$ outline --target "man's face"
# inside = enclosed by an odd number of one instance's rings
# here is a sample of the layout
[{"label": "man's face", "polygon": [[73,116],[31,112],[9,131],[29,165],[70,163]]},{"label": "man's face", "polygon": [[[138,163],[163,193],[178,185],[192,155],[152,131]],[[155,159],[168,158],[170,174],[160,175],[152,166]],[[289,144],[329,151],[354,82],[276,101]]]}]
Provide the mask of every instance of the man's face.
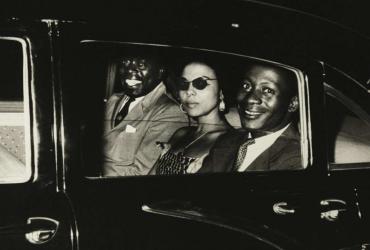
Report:
[{"label": "man's face", "polygon": [[122,60],[119,66],[120,79],[123,87],[126,94],[133,97],[137,97],[144,96],[152,90],[161,82],[163,73],[161,68],[153,61],[144,58],[136,57],[131,58],[126,58]]},{"label": "man's face", "polygon": [[239,112],[242,126],[246,129],[253,131],[274,132],[284,127],[290,122],[291,114],[288,110],[289,105],[292,101],[289,90],[290,84],[297,84],[295,83],[288,83],[283,74],[279,74],[279,70],[272,67],[264,66],[254,66],[248,70],[244,76],[244,80],[241,87],[238,92],[237,99]]}]

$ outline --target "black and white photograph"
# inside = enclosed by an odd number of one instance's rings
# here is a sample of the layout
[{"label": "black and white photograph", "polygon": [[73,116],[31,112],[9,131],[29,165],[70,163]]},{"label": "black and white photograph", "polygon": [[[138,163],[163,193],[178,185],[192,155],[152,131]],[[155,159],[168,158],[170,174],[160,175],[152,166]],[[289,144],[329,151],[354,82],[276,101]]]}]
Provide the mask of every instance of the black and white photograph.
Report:
[{"label": "black and white photograph", "polygon": [[370,250],[370,2],[338,0],[217,0],[119,0],[109,1],[15,0],[2,3],[0,17],[0,250]]}]

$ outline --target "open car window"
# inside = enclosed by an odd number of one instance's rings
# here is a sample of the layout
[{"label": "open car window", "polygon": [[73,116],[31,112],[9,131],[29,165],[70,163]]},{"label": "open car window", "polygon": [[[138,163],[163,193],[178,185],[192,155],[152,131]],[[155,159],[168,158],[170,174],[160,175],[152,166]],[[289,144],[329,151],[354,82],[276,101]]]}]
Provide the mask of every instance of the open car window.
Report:
[{"label": "open car window", "polygon": [[31,175],[30,156],[30,148],[28,113],[28,93],[27,89],[28,83],[28,68],[26,50],[26,44],[23,39],[8,37],[0,37],[0,51],[1,55],[0,62],[1,69],[0,96],[0,183],[16,183],[28,181]]},{"label": "open car window", "polygon": [[370,168],[370,115],[352,100],[341,92],[330,85],[326,85],[326,93],[325,97],[326,103],[327,123],[328,137],[327,135],[328,145],[328,155],[329,165],[331,170],[340,170],[358,168]]},{"label": "open car window", "polygon": [[280,171],[301,170],[307,167],[308,155],[307,121],[305,108],[303,70],[278,63],[237,54],[193,48],[177,48],[172,46],[122,43],[95,41],[82,41],[83,61],[80,73],[82,87],[87,91],[80,108],[83,122],[83,158],[86,175],[90,177],[112,177],[146,175],[167,175],[230,172]]}]

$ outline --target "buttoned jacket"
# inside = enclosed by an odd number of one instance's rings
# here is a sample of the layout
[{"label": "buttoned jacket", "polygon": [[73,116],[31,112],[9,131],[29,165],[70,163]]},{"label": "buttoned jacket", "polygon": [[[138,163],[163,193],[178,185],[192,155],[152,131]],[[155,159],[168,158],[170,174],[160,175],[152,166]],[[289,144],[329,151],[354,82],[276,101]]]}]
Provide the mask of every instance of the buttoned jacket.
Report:
[{"label": "buttoned jacket", "polygon": [[156,145],[156,141],[167,142],[174,132],[181,127],[188,126],[188,118],[180,109],[176,101],[167,94],[165,86],[161,83],[130,111],[124,119],[115,128],[113,123],[121,105],[125,102],[128,96],[123,93],[113,95],[108,101],[106,106],[105,121],[104,146],[104,164],[103,173],[107,176],[119,176],[144,175],[148,173],[160,155],[161,151]]},{"label": "buttoned jacket", "polygon": [[[291,124],[274,143],[257,157],[248,167],[245,171],[258,171],[281,170],[302,169],[301,156],[300,137]],[[219,172],[230,172],[237,171],[235,164],[235,160],[237,156],[240,145],[248,139],[248,132],[241,130],[234,130],[225,134],[218,139],[207,157],[204,159],[202,167],[199,171],[199,173]],[[248,150],[246,156],[248,158]]]}]

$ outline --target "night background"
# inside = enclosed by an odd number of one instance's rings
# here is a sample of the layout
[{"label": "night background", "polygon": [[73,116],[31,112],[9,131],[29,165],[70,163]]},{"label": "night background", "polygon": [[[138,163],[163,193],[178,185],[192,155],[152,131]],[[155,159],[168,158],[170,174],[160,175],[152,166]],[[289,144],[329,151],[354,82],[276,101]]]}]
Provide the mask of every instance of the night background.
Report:
[{"label": "night background", "polygon": [[[98,19],[115,17],[124,19],[123,16],[126,11],[137,13],[137,22],[149,15],[153,15],[159,18],[167,13],[181,12],[184,7],[191,5],[196,6],[209,1],[205,0],[193,0],[183,1],[175,0],[147,1],[141,0],[129,1],[125,0],[117,1],[90,1],[84,0],[76,1],[42,0],[23,1],[19,0],[17,1],[2,1],[2,7],[0,11],[0,15],[4,17],[14,16],[19,17],[37,17],[50,18],[61,17],[65,19],[76,19],[83,20],[91,18],[96,18]],[[265,4],[280,5],[287,8],[291,8],[324,18],[345,26],[358,32],[370,37],[370,1],[362,0],[326,0],[322,1],[318,0],[262,0]],[[235,0],[223,1],[231,5]],[[214,2],[220,2],[220,0]]]}]

